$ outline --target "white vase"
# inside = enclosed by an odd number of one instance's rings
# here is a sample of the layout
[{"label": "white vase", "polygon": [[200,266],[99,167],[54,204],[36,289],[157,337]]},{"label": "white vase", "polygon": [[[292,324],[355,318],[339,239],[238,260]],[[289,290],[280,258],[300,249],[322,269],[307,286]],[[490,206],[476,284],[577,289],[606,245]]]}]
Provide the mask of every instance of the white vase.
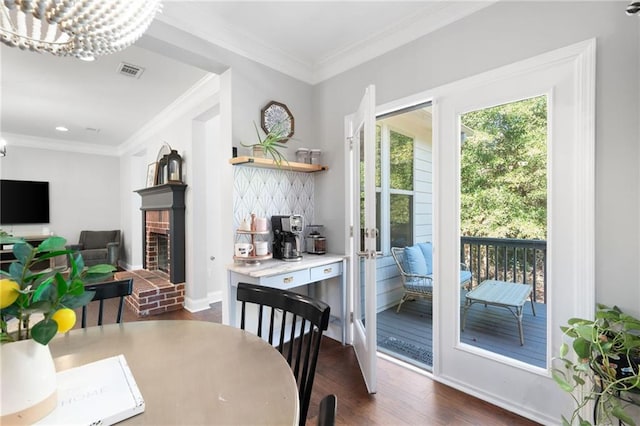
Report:
[{"label": "white vase", "polygon": [[55,366],[48,346],[40,344],[30,339],[0,345],[0,365],[1,383],[0,424],[12,425],[31,424],[48,415],[57,406],[57,386]]}]

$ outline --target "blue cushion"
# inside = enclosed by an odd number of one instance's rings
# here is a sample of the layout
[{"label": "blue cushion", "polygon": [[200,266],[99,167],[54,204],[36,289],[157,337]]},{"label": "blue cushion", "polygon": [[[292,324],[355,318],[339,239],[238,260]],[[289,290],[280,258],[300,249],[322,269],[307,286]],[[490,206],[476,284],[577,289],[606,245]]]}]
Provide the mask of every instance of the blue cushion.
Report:
[{"label": "blue cushion", "polygon": [[462,270],[460,272],[460,283],[461,285],[467,281],[471,280],[472,274],[470,271]]},{"label": "blue cushion", "polygon": [[432,253],[433,251],[431,242],[425,242],[423,243],[417,243],[418,247],[422,250],[423,256],[424,257],[427,271],[427,274],[433,274],[433,258]]},{"label": "blue cushion", "polygon": [[422,275],[427,275],[427,269],[425,259],[422,251],[419,247],[414,245],[415,246],[405,247],[404,251],[405,259],[405,265],[407,269],[407,273],[411,274]]}]

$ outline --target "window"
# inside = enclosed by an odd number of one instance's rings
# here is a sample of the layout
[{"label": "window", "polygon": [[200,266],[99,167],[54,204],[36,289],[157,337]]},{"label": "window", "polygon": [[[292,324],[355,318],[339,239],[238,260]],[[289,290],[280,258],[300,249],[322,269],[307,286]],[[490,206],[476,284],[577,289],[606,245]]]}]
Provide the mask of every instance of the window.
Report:
[{"label": "window", "polygon": [[394,129],[383,123],[378,125],[376,129],[376,214],[377,226],[380,231],[376,250],[387,252],[394,246],[404,246],[413,244],[414,234],[414,216],[413,212],[414,196],[414,138]]}]

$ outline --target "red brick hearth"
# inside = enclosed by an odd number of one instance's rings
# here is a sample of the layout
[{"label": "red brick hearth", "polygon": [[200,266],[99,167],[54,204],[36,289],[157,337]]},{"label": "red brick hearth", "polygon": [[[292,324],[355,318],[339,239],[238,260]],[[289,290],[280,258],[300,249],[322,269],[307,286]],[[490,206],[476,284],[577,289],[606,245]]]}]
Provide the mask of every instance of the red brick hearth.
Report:
[{"label": "red brick hearth", "polygon": [[170,282],[167,274],[160,271],[137,270],[133,271],[120,271],[115,274],[115,279],[123,279],[134,278],[133,294],[125,299],[127,305],[140,316],[147,316],[182,309],[184,304],[185,287],[184,283],[174,284]]}]

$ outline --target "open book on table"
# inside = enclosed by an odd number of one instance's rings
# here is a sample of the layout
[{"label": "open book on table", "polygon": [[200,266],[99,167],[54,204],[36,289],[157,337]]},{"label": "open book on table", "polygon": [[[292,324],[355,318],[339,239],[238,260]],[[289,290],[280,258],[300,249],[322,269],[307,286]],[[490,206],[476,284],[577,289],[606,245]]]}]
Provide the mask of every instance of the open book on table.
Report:
[{"label": "open book on table", "polygon": [[58,404],[55,410],[36,424],[42,425],[110,425],[144,412],[145,408],[145,403],[123,354],[73,368],[57,373],[58,387]]}]

